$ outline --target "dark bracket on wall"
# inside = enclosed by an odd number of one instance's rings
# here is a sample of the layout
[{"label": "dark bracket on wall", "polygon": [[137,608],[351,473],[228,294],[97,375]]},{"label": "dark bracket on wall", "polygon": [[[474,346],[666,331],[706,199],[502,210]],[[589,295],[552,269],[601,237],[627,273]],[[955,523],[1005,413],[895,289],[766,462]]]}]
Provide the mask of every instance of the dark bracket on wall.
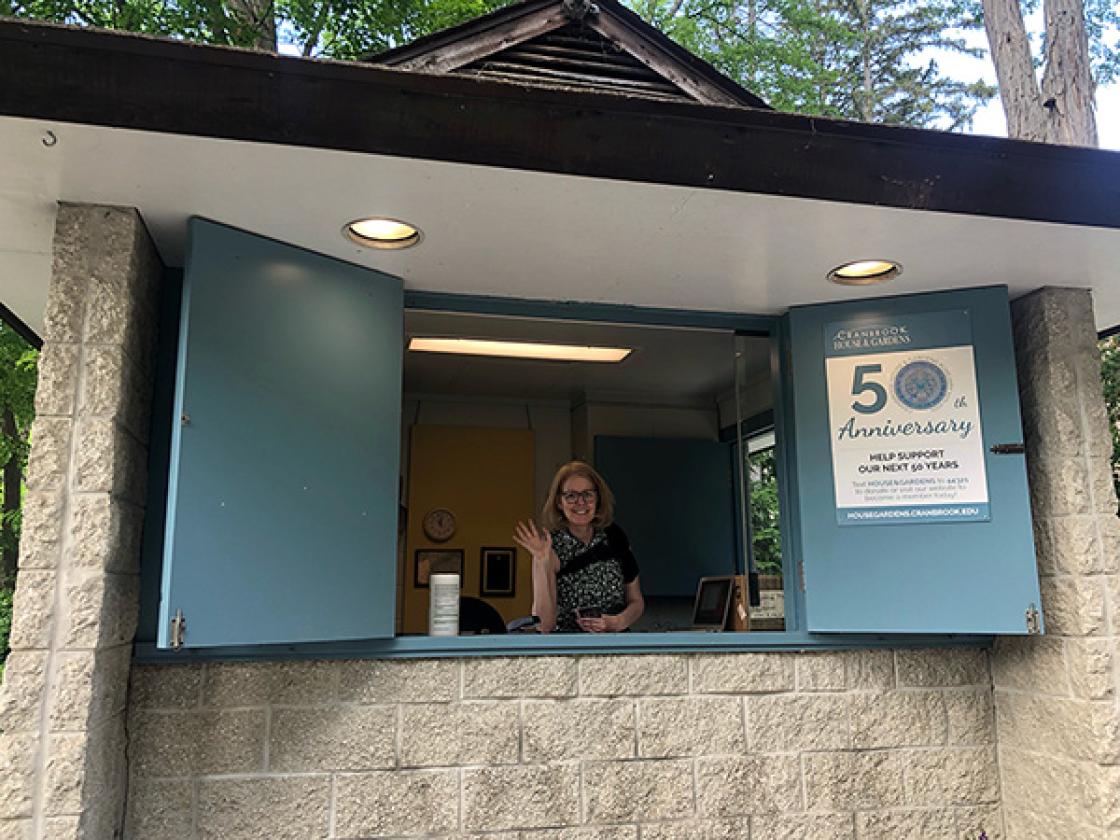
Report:
[{"label": "dark bracket on wall", "polygon": [[5,323],[25,341],[37,350],[42,348],[43,341],[34,331],[4,304],[0,302],[0,320]]}]

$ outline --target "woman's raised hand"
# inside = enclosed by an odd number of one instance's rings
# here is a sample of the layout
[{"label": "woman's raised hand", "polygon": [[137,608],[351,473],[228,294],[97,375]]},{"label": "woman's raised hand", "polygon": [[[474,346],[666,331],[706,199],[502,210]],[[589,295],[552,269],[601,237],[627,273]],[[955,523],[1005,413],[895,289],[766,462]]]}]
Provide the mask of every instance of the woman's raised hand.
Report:
[{"label": "woman's raised hand", "polygon": [[545,529],[538,529],[535,523],[530,520],[525,522],[518,522],[515,528],[513,538],[518,545],[530,552],[534,559],[544,559],[550,556],[552,545],[551,533]]}]

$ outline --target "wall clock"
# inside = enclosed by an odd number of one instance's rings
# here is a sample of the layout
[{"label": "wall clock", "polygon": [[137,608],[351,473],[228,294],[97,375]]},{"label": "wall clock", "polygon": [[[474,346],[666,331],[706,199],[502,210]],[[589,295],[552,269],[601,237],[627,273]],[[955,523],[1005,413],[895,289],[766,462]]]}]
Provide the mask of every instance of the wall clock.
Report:
[{"label": "wall clock", "polygon": [[422,521],[422,528],[425,535],[433,542],[444,542],[448,540],[456,533],[456,522],[454,514],[446,508],[435,508],[425,514]]}]

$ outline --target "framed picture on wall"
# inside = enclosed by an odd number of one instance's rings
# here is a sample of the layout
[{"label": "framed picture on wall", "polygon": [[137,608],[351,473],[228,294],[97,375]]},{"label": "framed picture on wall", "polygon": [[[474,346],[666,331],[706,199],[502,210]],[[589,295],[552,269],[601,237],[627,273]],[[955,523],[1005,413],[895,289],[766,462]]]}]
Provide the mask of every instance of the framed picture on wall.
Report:
[{"label": "framed picture on wall", "polygon": [[429,588],[430,574],[445,573],[452,573],[462,575],[464,551],[460,549],[417,549],[415,553],[414,572],[414,585],[418,588]]},{"label": "framed picture on wall", "polygon": [[516,549],[509,547],[482,547],[480,555],[480,565],[481,571],[480,596],[513,596],[515,592]]}]

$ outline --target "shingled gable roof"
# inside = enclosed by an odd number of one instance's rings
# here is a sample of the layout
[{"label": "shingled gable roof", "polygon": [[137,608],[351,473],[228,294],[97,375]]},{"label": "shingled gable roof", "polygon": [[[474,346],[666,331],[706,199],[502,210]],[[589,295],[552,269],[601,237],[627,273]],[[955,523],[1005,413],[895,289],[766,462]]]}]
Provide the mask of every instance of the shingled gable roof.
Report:
[{"label": "shingled gable roof", "polygon": [[622,93],[658,99],[770,109],[764,101],[679,45],[614,0],[526,0],[367,59],[370,63],[422,72],[467,74],[498,80]]}]

